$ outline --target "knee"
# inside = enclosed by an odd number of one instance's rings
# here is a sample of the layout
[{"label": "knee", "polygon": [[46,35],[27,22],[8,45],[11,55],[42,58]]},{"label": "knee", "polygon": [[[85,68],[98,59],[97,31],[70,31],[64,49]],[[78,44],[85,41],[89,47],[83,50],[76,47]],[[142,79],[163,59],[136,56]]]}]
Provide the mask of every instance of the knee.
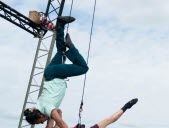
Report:
[{"label": "knee", "polygon": [[89,69],[87,66],[81,66],[80,70],[79,70],[77,75],[81,75],[86,74]]},{"label": "knee", "polygon": [[46,74],[48,74],[46,69],[45,68],[43,76],[45,77],[45,80],[48,75]]},{"label": "knee", "polygon": [[86,73],[89,69],[89,68],[87,65],[86,69]]},{"label": "knee", "polygon": [[87,66],[83,68],[83,74],[87,73],[89,69],[89,67]]},{"label": "knee", "polygon": [[49,80],[51,76],[50,77],[50,73],[47,67],[44,71],[43,77],[44,75],[45,80]]}]

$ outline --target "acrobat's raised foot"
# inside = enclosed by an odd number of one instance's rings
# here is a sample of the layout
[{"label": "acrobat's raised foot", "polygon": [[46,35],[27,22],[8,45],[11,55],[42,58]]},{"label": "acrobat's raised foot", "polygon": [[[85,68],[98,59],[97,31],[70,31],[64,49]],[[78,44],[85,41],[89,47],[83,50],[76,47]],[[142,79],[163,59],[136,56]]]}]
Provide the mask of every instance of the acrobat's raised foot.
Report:
[{"label": "acrobat's raised foot", "polygon": [[122,109],[124,112],[128,109],[129,109],[138,102],[138,99],[136,98],[134,99],[133,99],[126,103],[122,108]]},{"label": "acrobat's raised foot", "polygon": [[74,21],[75,21],[75,18],[70,16],[58,16],[57,18],[58,22],[58,26],[64,27],[65,25]]}]

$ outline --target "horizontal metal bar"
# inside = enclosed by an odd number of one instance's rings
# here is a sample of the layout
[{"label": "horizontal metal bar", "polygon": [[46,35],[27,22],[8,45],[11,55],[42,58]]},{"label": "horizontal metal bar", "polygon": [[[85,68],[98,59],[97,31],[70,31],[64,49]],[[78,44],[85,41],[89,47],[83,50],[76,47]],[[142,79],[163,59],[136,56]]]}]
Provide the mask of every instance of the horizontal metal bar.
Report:
[{"label": "horizontal metal bar", "polygon": [[34,102],[28,102],[26,103],[33,104],[37,104]]},{"label": "horizontal metal bar", "polygon": [[36,37],[38,34],[33,32],[28,29],[27,29],[19,24],[7,18],[1,14],[0,13],[0,17],[1,17],[12,23],[21,28],[25,30],[30,33]]},{"label": "horizontal metal bar", "polygon": [[39,73],[32,75],[34,76],[38,75],[43,73],[44,72],[39,72]]},{"label": "horizontal metal bar", "polygon": [[30,86],[40,87],[40,85],[32,85]]},{"label": "horizontal metal bar", "polygon": [[48,52],[48,50],[43,49],[39,49],[40,51],[44,51]]},{"label": "horizontal metal bar", "polygon": [[[30,19],[19,12],[15,10],[9,6],[4,3],[0,1],[0,9],[1,13],[3,11],[4,14],[0,14],[1,17],[5,19],[14,24],[30,33],[36,37],[38,36],[39,37],[40,33],[39,35],[40,30],[42,30],[46,32],[48,30],[45,30],[41,24],[37,24],[31,20]],[[14,18],[16,19],[11,19]],[[29,29],[31,28],[32,30]]]},{"label": "horizontal metal bar", "polygon": [[0,4],[1,4],[5,7],[14,12],[18,14],[18,16],[22,16],[24,18],[28,20],[31,20],[19,12],[7,5],[1,1],[0,0]]},{"label": "horizontal metal bar", "polygon": [[42,55],[37,58],[40,58],[44,56],[48,55],[48,53],[43,55]]},{"label": "horizontal metal bar", "polygon": [[23,127],[30,126],[32,124],[27,124],[29,125],[20,126]]},{"label": "horizontal metal bar", "polygon": [[45,69],[41,67],[36,67],[34,68],[41,69]]},{"label": "horizontal metal bar", "polygon": [[39,91],[41,89],[39,89],[29,92],[29,94]]},{"label": "horizontal metal bar", "polygon": [[51,35],[46,37],[41,40],[44,40],[48,38],[53,36],[53,34]]}]

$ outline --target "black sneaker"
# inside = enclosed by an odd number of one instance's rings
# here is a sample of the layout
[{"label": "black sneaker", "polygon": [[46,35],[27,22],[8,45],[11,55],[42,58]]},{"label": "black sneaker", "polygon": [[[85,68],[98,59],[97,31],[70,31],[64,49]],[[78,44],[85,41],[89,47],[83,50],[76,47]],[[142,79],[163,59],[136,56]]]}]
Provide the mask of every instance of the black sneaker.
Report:
[{"label": "black sneaker", "polygon": [[130,108],[139,101],[138,100],[137,98],[131,100],[126,104],[128,104],[128,108]]},{"label": "black sneaker", "polygon": [[70,23],[76,20],[74,19],[76,18],[69,16],[58,16],[57,19],[58,19],[58,23],[62,25],[63,26],[66,24]]}]

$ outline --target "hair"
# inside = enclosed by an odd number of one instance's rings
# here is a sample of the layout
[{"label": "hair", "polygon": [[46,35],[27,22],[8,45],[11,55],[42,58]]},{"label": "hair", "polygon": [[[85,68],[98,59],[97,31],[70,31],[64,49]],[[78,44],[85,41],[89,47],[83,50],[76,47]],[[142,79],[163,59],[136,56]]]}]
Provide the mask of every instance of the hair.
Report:
[{"label": "hair", "polygon": [[32,111],[34,112],[30,111],[30,109],[26,109],[24,112],[24,116],[26,116],[26,121],[31,124],[35,124],[35,122],[38,118],[39,120],[39,114],[41,114],[39,110],[37,109],[36,109]]}]

